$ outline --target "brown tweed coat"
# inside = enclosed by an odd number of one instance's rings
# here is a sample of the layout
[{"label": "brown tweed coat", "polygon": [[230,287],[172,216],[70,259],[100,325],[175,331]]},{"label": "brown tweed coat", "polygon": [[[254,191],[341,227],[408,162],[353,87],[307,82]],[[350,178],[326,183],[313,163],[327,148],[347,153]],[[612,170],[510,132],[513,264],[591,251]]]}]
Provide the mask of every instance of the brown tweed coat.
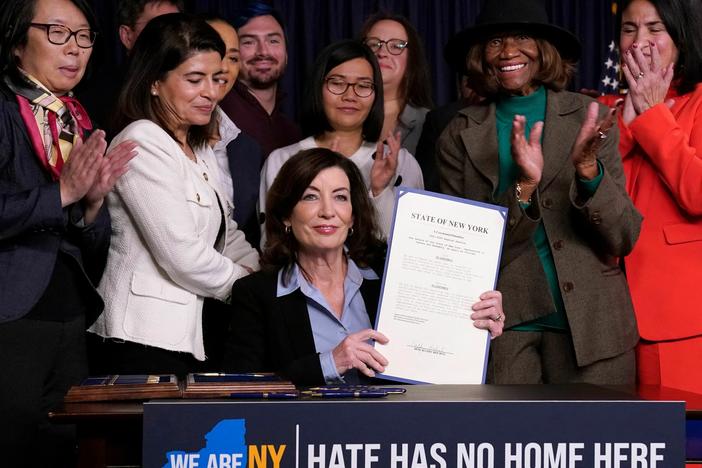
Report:
[{"label": "brown tweed coat", "polygon": [[[489,102],[462,109],[442,134],[437,146],[441,191],[448,194],[501,205],[510,208],[497,289],[502,292],[507,328],[537,318],[553,310],[552,298],[532,237],[539,223],[543,223],[549,240],[570,327],[578,365],[583,366],[618,355],[635,347],[638,337],[628,286],[618,260],[630,252],[638,236],[642,218],[627,195],[618,146],[618,130],[612,127],[597,156],[604,169],[604,175],[594,195],[587,200],[579,196],[570,151],[592,100],[580,94],[548,91],[544,131],[542,141],[544,164],[542,179],[529,207],[525,210],[518,204],[514,185],[498,198],[494,195],[498,182],[498,146],[494,103]],[[603,105],[600,113],[607,112]]]}]

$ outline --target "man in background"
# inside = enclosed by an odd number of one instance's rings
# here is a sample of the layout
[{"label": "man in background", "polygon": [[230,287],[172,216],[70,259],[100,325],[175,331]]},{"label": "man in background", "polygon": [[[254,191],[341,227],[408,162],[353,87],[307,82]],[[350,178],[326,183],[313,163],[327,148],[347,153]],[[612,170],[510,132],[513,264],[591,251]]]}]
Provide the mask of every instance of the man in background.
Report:
[{"label": "man in background", "polygon": [[[90,77],[84,79],[76,93],[81,102],[86,109],[93,122],[94,128],[100,128],[108,131],[108,137],[115,136],[110,127],[110,120],[115,108],[126,70],[126,60],[123,60],[121,65],[116,65],[110,61],[103,63],[102,67]],[[120,41],[124,47],[128,56],[137,38],[148,22],[155,17],[165,14],[183,11],[183,0],[120,0],[117,5],[118,32]]]},{"label": "man in background", "polygon": [[143,29],[150,20],[156,17],[164,14],[181,12],[184,8],[183,4],[183,0],[121,0],[118,4],[117,15],[119,23],[118,31],[120,40],[127,52],[131,51],[134,44]]},{"label": "man in background", "polygon": [[296,124],[281,112],[280,104],[285,95],[278,85],[287,65],[286,39],[281,15],[268,4],[261,2],[252,2],[238,15],[234,22],[239,36],[241,65],[240,75],[232,90],[220,104],[224,111],[240,129],[255,139],[261,147],[265,158],[273,150],[301,140],[301,133]]}]

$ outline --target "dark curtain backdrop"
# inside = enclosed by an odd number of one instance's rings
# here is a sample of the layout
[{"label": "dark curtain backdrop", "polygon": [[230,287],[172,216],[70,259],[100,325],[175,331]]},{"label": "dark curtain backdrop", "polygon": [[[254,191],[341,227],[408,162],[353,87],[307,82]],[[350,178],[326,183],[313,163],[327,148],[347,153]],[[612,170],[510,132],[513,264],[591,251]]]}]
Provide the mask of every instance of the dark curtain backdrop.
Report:
[{"label": "dark curtain backdrop", "polygon": [[[382,9],[405,15],[416,27],[422,37],[431,72],[435,103],[439,105],[455,100],[456,91],[455,77],[443,59],[443,46],[453,34],[474,23],[483,0],[274,0],[272,4],[280,11],[286,23],[289,59],[288,68],[283,81],[283,89],[289,94],[284,106],[289,115],[296,116],[309,68],[318,52],[331,41],[356,36],[365,18],[372,13]],[[610,0],[545,0],[552,22],[573,31],[583,42],[583,54],[577,74],[572,84],[573,89],[584,87],[597,89],[608,45],[613,38],[614,27]],[[116,31],[115,2],[110,0],[91,0],[101,26],[100,47],[96,48],[97,61],[119,61],[123,59]],[[214,13],[226,19],[233,19],[237,9],[246,4],[246,0],[190,0],[186,2],[188,11]]]}]

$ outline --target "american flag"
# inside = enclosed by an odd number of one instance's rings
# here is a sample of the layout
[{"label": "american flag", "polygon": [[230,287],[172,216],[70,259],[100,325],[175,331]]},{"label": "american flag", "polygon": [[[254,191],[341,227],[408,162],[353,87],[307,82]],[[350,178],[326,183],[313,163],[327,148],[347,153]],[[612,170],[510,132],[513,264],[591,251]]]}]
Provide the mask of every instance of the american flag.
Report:
[{"label": "american flag", "polygon": [[616,94],[620,92],[619,88],[622,80],[619,49],[614,39],[616,37],[617,25],[617,11],[618,7],[617,2],[612,2],[611,6],[612,20],[611,36],[612,40],[607,47],[606,59],[604,63],[600,82],[599,83],[599,91],[603,94]]}]

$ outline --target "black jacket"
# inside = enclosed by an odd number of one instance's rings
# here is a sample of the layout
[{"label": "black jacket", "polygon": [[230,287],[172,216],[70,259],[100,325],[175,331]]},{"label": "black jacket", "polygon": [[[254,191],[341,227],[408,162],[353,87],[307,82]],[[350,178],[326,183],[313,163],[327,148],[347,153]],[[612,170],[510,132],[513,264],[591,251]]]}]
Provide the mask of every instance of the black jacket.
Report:
[{"label": "black jacket", "polygon": [[[95,222],[81,228],[74,222],[82,219],[82,210],[78,204],[61,207],[59,183],[52,180],[35,155],[14,94],[4,85],[0,83],[0,323],[21,318],[32,309],[45,291],[51,279],[59,250],[73,257],[82,267],[93,284],[97,284],[104,267],[110,238],[110,221],[105,205],[101,210]],[[95,314],[101,310],[103,304],[94,288],[90,288],[94,293],[90,300],[95,306]]]},{"label": "black jacket", "polygon": [[[258,372],[267,371],[276,372],[292,381],[297,385],[321,385],[325,383],[318,355],[315,346],[305,297],[299,289],[288,295],[277,297],[277,272],[261,271],[236,281],[232,291],[232,317],[224,366],[227,371],[238,372]],[[360,289],[372,325],[374,323],[379,299],[381,281],[364,279]]]}]

